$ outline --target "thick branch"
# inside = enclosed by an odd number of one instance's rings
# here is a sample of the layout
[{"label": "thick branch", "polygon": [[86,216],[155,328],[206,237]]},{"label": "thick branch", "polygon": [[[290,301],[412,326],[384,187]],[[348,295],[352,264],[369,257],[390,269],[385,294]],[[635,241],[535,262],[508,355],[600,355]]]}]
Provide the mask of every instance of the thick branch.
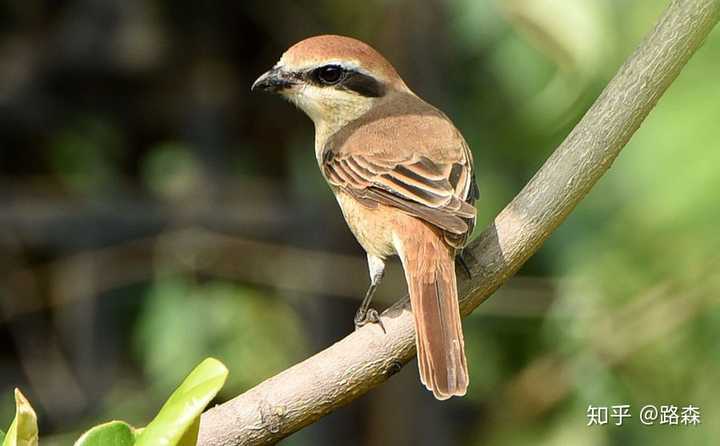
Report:
[{"label": "thick branch", "polygon": [[[708,34],[720,16],[720,0],[673,0],[655,28],[622,67],[580,122],[520,193],[466,251],[474,277],[464,281],[460,273],[461,310],[468,314],[520,268],[587,193],[607,169],[667,88]],[[265,381],[249,391],[205,413],[201,419],[199,446],[224,446],[272,444],[358,397],[396,373],[414,354],[414,322],[406,299],[389,309],[382,315],[387,335],[376,325],[364,327],[316,355]]]}]

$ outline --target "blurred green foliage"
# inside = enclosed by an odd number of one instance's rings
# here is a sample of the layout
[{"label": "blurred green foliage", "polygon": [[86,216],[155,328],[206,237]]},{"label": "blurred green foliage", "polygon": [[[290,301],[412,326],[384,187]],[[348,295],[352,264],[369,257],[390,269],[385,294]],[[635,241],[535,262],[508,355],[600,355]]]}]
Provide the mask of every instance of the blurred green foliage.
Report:
[{"label": "blurred green foliage", "polygon": [[202,174],[199,170],[199,164],[193,153],[192,149],[181,143],[175,143],[169,142],[154,148],[147,156],[143,163],[143,176],[148,187],[157,197],[163,200],[170,201],[187,198],[201,186]]},{"label": "blurred green foliage", "polygon": [[229,397],[249,388],[261,380],[279,372],[301,358],[306,350],[298,318],[287,302],[251,289],[216,280],[202,285],[180,277],[167,277],[157,281],[147,295],[143,312],[138,321],[135,342],[140,361],[153,384],[151,391],[164,394],[183,376],[183,372],[207,354],[220,358],[232,372],[225,389]]},{"label": "blurred green foliage", "polygon": [[117,188],[119,184],[119,166],[122,160],[122,147],[117,129],[113,128],[111,124],[102,119],[91,117],[83,117],[72,123],[52,137],[53,142],[49,152],[51,166],[59,175],[64,185],[73,192],[88,198],[97,197],[105,197],[118,192]]}]

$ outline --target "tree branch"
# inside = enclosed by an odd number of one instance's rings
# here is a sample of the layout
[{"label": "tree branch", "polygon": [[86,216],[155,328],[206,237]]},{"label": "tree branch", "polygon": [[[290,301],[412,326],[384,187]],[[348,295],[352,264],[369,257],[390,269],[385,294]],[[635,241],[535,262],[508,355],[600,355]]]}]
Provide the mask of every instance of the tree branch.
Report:
[{"label": "tree branch", "polygon": [[[583,118],[532,179],[486,230],[466,250],[473,279],[463,280],[465,274],[458,273],[462,312],[467,315],[519,269],[566,217],[608,168],[661,96],[703,41],[720,17],[720,0],[673,0],[654,29],[625,63]],[[323,351],[260,384],[241,395],[206,412],[201,420],[199,446],[227,446],[272,444],[358,397],[389,378],[414,356],[414,324],[408,301],[404,299],[387,310],[382,316],[387,335],[375,324],[354,332]]]}]

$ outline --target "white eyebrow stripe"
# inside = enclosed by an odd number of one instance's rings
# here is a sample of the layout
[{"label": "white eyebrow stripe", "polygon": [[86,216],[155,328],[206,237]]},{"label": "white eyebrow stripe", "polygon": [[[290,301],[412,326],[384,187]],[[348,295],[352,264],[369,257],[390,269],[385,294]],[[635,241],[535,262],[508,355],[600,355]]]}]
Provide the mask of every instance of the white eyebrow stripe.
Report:
[{"label": "white eyebrow stripe", "polygon": [[285,64],[283,59],[281,58],[273,68],[284,69],[298,74],[311,71],[318,68],[329,65],[337,65],[345,70],[355,72],[371,78],[380,83],[387,83],[388,81],[386,77],[379,73],[374,73],[362,67],[357,60],[337,59],[315,60],[303,65],[295,66],[289,66]]},{"label": "white eyebrow stripe", "polygon": [[307,64],[299,66],[288,66],[281,60],[277,62],[273,68],[286,68],[293,71],[306,71],[328,65],[336,65],[348,70],[362,72],[363,74],[372,75],[362,68],[360,66],[358,62],[354,60],[349,61],[347,60],[338,60],[334,59],[318,61],[313,61]]},{"label": "white eyebrow stripe", "polygon": [[360,71],[361,69],[359,65],[356,61],[338,60],[328,60],[317,66],[332,65],[337,65],[347,70]]}]

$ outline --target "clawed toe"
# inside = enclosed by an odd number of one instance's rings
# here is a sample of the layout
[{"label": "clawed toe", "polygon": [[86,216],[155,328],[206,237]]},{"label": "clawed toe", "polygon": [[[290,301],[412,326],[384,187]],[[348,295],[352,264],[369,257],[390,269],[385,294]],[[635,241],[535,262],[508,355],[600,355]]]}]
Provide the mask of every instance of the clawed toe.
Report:
[{"label": "clawed toe", "polygon": [[377,323],[385,334],[386,330],[384,326],[377,310],[370,308],[364,313],[359,311],[355,316],[354,321],[356,330],[369,323]]}]

